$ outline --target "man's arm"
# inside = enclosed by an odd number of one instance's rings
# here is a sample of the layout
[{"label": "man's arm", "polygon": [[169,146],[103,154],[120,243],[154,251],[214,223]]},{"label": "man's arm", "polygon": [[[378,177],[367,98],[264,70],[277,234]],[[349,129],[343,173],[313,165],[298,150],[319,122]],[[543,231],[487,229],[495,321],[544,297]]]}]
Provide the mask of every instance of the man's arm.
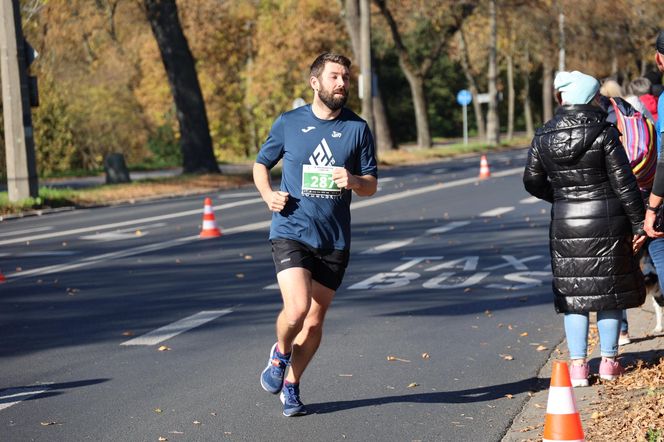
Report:
[{"label": "man's arm", "polygon": [[338,187],[352,190],[359,196],[370,196],[376,193],[377,187],[377,179],[372,175],[367,175],[359,176],[351,174],[348,170],[342,167],[334,167],[332,175],[333,179]]},{"label": "man's arm", "polygon": [[285,207],[289,195],[287,192],[273,191],[272,189],[269,169],[264,165],[259,163],[255,163],[253,169],[253,175],[254,183],[270,211],[279,212]]}]

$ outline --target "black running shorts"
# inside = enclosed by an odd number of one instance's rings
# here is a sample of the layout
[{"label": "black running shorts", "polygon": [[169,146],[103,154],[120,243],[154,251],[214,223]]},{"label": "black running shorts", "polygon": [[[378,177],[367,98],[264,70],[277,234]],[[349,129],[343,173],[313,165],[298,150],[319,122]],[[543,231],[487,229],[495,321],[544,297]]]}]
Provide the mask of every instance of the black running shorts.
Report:
[{"label": "black running shorts", "polygon": [[287,239],[275,239],[270,241],[272,245],[272,252],[273,260],[275,265],[276,273],[286,269],[295,267],[304,268],[310,271],[314,280],[326,287],[336,291],[341,284],[349,261],[349,251],[345,250],[327,249],[317,249],[298,241]]}]

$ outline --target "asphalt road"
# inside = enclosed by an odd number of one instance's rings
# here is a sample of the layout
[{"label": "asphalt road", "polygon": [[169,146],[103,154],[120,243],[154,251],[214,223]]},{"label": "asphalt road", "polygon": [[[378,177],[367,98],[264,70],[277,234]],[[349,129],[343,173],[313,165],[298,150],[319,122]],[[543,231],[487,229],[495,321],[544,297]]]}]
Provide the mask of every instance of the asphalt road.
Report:
[{"label": "asphalt road", "polygon": [[536,384],[538,372],[563,334],[551,302],[548,250],[548,204],[529,198],[520,183],[526,150],[490,155],[492,178],[478,182],[479,156],[461,158],[429,165],[380,171],[379,192],[372,198],[354,198],[352,261],[328,316],[322,346],[302,381],[300,393],[312,414],[297,418],[283,418],[279,399],[261,390],[258,379],[274,340],[274,320],[281,305],[266,237],[270,215],[252,187],[211,195],[222,238],[199,240],[203,197],[185,197],[0,222],[0,269],[8,281],[0,285],[0,441],[157,441],[161,437],[171,441],[339,441],[499,441]]}]

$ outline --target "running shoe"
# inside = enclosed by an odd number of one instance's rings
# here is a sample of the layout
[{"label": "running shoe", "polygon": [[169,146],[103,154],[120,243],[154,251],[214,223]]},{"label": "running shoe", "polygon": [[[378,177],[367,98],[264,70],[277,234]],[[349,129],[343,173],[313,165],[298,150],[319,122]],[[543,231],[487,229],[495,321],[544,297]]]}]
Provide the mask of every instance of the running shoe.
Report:
[{"label": "running shoe", "polygon": [[599,369],[599,374],[601,379],[607,380],[611,381],[616,379],[624,373],[624,369],[617,360],[611,360],[606,358],[602,358]]},{"label": "running shoe", "polygon": [[277,394],[281,391],[284,381],[285,372],[290,360],[290,353],[286,355],[282,354],[277,351],[277,342],[271,348],[267,366],[266,367],[261,374],[261,385],[263,389],[273,394]]},{"label": "running shoe", "polygon": [[587,362],[581,365],[571,364],[570,373],[571,383],[573,387],[587,387],[589,384],[588,378],[589,376],[589,366]]},{"label": "running shoe", "polygon": [[299,395],[299,383],[291,383],[285,382],[280,395],[281,402],[283,403],[283,415],[287,417],[298,416],[307,414],[307,410],[301,401]]}]

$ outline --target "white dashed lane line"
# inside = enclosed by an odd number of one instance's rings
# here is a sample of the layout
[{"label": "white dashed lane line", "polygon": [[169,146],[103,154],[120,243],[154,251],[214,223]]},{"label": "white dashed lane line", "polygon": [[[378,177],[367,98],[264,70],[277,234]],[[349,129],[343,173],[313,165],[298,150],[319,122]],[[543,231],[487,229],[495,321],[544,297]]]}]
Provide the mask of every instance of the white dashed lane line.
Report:
[{"label": "white dashed lane line", "polygon": [[39,385],[40,386],[15,388],[0,391],[0,410],[3,410],[17,404],[34,396],[44,393],[50,389],[47,386]]},{"label": "white dashed lane line", "polygon": [[484,212],[479,215],[481,217],[496,217],[512,211],[516,208],[514,207],[497,207],[497,208]]},{"label": "white dashed lane line", "polygon": [[198,327],[219,317],[225,315],[232,313],[232,309],[225,309],[223,310],[203,311],[154,330],[141,336],[132,339],[124,342],[119,345],[128,346],[150,346],[158,344],[162,342],[194,328]]}]

